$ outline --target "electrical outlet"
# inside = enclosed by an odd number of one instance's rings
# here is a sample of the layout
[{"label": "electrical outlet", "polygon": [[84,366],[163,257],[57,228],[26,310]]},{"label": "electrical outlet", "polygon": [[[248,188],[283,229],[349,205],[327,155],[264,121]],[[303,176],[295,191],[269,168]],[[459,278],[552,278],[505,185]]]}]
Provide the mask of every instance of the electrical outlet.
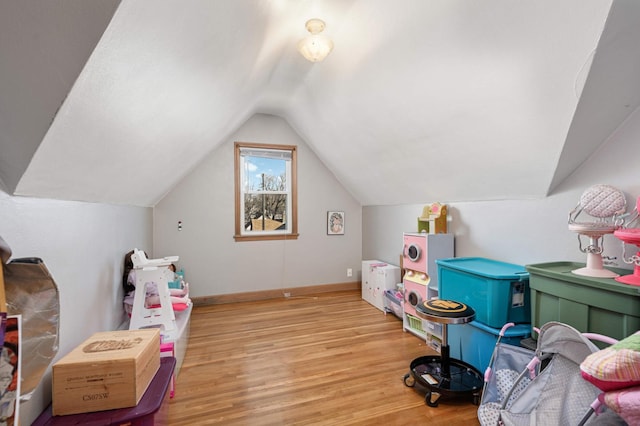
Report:
[{"label": "electrical outlet", "polygon": [[347,277],[351,277],[353,276],[353,272],[352,268],[348,268],[347,271]]},{"label": "electrical outlet", "polygon": [[291,293],[289,292],[284,292],[283,294],[285,298],[287,298],[291,296]]}]

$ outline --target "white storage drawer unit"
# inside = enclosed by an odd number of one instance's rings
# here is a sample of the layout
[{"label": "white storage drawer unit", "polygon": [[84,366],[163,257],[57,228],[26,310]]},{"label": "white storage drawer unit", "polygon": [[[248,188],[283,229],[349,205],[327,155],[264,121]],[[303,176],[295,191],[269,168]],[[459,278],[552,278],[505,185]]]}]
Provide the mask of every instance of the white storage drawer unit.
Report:
[{"label": "white storage drawer unit", "polygon": [[397,284],[401,282],[400,269],[398,266],[388,264],[388,263],[376,260],[367,260],[362,262],[362,298],[380,310],[384,312],[384,294],[386,289],[395,289]]}]

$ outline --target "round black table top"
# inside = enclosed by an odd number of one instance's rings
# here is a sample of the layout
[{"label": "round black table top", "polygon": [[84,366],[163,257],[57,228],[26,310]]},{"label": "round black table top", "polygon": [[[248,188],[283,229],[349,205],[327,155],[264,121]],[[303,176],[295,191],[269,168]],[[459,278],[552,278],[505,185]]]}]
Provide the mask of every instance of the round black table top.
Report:
[{"label": "round black table top", "polygon": [[461,324],[473,321],[475,317],[475,310],[463,303],[451,300],[437,299],[432,299],[419,304],[415,306],[416,314],[420,317],[427,320],[445,324]]}]

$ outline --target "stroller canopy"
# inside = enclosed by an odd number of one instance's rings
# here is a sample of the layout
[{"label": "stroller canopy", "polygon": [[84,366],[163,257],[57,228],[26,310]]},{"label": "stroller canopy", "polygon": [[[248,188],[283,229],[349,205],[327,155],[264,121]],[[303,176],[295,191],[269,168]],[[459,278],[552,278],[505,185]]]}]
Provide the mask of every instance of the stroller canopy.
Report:
[{"label": "stroller canopy", "polygon": [[[540,329],[535,353],[527,360],[520,356],[520,375],[511,374],[512,381],[507,392],[500,392],[500,401],[485,400],[485,394],[478,410],[478,416],[483,426],[501,424],[510,426],[551,425],[578,425],[589,411],[591,405],[600,393],[599,389],[583,379],[580,372],[580,363],[590,354],[600,349],[572,326],[557,322],[549,322]],[[496,367],[491,374],[497,377],[506,377],[500,370],[502,364],[496,360]],[[485,388],[487,395],[496,394],[490,389]],[[508,352],[507,345],[503,345],[502,350]],[[517,367],[510,365],[510,373]],[[489,379],[487,388],[492,385]],[[523,349],[514,347],[514,351]],[[531,369],[535,377],[531,378]],[[504,382],[499,385],[504,388]]]}]

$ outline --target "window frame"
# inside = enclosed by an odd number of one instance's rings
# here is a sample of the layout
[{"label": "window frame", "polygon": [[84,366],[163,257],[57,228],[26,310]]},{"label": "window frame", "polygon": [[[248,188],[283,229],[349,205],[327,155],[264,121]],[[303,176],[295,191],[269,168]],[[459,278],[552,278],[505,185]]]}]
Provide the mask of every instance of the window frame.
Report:
[{"label": "window frame", "polygon": [[[254,241],[298,239],[297,210],[297,146],[293,145],[267,144],[244,142],[234,142],[234,182],[235,204],[235,230],[234,237],[235,241]],[[242,148],[265,150],[272,150],[287,151],[291,153],[290,176],[290,189],[289,189],[291,213],[290,224],[288,232],[279,232],[267,231],[263,234],[256,232],[249,235],[242,233],[244,222],[244,212],[242,200],[244,199],[245,193],[241,180],[242,174],[241,166],[242,162],[241,155]]]}]

